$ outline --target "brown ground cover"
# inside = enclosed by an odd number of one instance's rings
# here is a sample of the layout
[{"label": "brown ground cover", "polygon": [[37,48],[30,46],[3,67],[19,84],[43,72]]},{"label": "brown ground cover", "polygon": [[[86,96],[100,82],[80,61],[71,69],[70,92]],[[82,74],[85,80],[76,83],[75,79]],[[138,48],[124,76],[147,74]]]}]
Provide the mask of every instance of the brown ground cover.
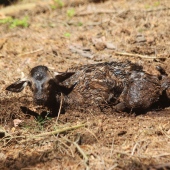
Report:
[{"label": "brown ground cover", "polygon": [[[10,15],[13,19],[4,23],[0,23],[0,152],[0,169],[72,169],[105,169],[109,170],[116,169],[170,169],[170,112],[169,107],[162,109],[149,111],[145,114],[129,113],[123,112],[119,113],[108,110],[85,111],[67,110],[64,114],[60,114],[58,122],[55,118],[48,118],[42,119],[41,114],[44,111],[48,112],[47,108],[38,107],[33,104],[30,91],[27,87],[22,93],[12,93],[4,90],[7,86],[18,79],[23,77],[29,72],[32,67],[39,65],[47,65],[51,70],[64,71],[69,67],[100,62],[127,59],[133,62],[141,63],[145,63],[145,70],[148,70],[154,74],[153,66],[160,65],[164,68],[169,75],[170,71],[170,52],[169,48],[170,42],[170,8],[169,1],[153,1],[149,0],[143,1],[124,0],[114,1],[110,0],[101,2],[95,1],[72,0],[54,1],[24,0],[7,7],[0,6],[0,21],[5,21]],[[25,17],[25,21],[17,26],[17,20],[23,20]],[[17,121],[22,121],[17,127]],[[23,24],[28,23],[28,26]]]}]

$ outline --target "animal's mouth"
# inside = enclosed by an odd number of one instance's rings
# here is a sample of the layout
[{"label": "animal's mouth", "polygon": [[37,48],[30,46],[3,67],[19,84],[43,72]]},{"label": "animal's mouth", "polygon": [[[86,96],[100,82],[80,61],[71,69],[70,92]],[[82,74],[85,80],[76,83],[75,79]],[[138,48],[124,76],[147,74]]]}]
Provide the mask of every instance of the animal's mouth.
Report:
[{"label": "animal's mouth", "polygon": [[34,99],[34,102],[38,105],[43,105],[45,102],[45,100],[41,99]]},{"label": "animal's mouth", "polygon": [[43,94],[38,94],[34,96],[34,102],[38,105],[43,105],[46,101],[46,96]]}]

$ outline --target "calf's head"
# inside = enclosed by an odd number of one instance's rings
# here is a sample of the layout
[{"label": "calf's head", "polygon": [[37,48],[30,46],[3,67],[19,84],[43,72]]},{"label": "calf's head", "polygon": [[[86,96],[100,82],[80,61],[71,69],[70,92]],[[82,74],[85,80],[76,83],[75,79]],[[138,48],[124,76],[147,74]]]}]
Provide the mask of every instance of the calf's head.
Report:
[{"label": "calf's head", "polygon": [[41,105],[48,101],[50,96],[55,96],[56,91],[60,92],[60,90],[58,84],[63,81],[65,80],[74,74],[74,72],[50,72],[48,68],[45,66],[37,66],[33,68],[32,69],[28,76],[12,84],[6,88],[6,90],[14,92],[21,92],[28,84],[34,95],[34,102],[38,104],[39,105]]}]

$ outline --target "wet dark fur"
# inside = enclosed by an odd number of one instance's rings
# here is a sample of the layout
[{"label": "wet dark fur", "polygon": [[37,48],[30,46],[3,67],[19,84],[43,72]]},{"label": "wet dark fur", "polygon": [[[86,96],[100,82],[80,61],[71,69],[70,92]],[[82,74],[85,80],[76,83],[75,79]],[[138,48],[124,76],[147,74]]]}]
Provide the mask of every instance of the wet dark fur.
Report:
[{"label": "wet dark fur", "polygon": [[162,108],[161,107],[169,106],[170,100],[170,79],[162,68],[158,67],[160,74],[158,75],[153,75],[149,74],[144,71],[142,66],[134,64],[129,61],[122,62],[109,62],[90,65],[86,65],[78,67],[68,69],[65,73],[54,72],[53,77],[51,73],[46,66],[38,66],[32,69],[27,79],[23,79],[12,84],[8,87],[6,89],[10,91],[17,92],[22,91],[24,87],[28,84],[32,90],[34,96],[34,100],[36,104],[44,105],[51,109],[54,114],[58,113],[58,109],[60,105],[61,97],[61,93],[64,95],[62,100],[63,104],[62,108],[85,110],[88,108],[101,108],[101,109],[109,107],[117,111],[132,111],[130,110],[139,111],[150,109],[155,106]]},{"label": "wet dark fur", "polygon": [[[71,72],[75,72],[75,74],[61,84],[64,86],[70,87],[71,84],[76,84],[72,92],[68,95],[64,97],[64,101],[67,106],[74,108],[88,107],[90,106],[99,107],[103,107],[110,106],[118,111],[131,110],[141,111],[143,110],[150,109],[155,103],[159,103],[164,90],[167,93],[169,78],[165,77],[162,81],[162,77],[148,74],[143,71],[143,67],[132,63],[129,60],[124,62],[118,62],[102,63],[91,65],[86,65],[74,68],[71,68],[66,71]],[[163,98],[164,100],[168,100],[169,96],[165,95]]]}]

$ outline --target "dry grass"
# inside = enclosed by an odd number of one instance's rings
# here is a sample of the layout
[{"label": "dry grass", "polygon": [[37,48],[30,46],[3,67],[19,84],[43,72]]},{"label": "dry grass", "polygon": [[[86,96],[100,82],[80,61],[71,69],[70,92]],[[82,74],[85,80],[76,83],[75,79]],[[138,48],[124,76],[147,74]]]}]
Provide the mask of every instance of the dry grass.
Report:
[{"label": "dry grass", "polygon": [[[29,16],[29,28],[16,27],[11,29],[8,24],[0,24],[0,100],[1,104],[0,111],[0,125],[2,128],[0,135],[5,131],[7,136],[0,138],[0,169],[90,169],[106,169],[110,170],[115,169],[157,169],[161,167],[169,166],[170,154],[170,114],[169,107],[161,110],[147,112],[146,114],[137,116],[133,114],[121,113],[117,113],[109,111],[101,112],[88,111],[87,113],[82,113],[75,110],[69,110],[64,114],[60,114],[58,123],[55,118],[42,120],[38,115],[43,111],[47,111],[46,108],[37,108],[32,102],[31,94],[29,89],[25,89],[22,93],[16,94],[5,91],[5,87],[17,79],[26,75],[33,66],[40,65],[45,65],[53,70],[64,71],[69,67],[82,64],[96,63],[96,62],[128,59],[135,62],[145,62],[154,66],[158,64],[162,65],[166,70],[169,75],[170,70],[169,63],[169,45],[170,39],[169,32],[170,8],[168,1],[126,1],[122,0],[118,1],[113,1],[109,0],[102,3],[90,3],[87,1],[84,3],[78,0],[71,3],[65,2],[66,5],[62,8],[52,9],[49,4],[44,5],[39,2],[36,8],[11,14],[18,19],[22,19],[26,16]],[[84,57],[77,53],[70,52],[69,46],[73,44],[78,44],[84,47],[90,48],[94,55],[93,58]],[[92,42],[92,38],[97,38],[115,45],[117,49],[113,50],[106,49],[102,50],[97,50]],[[86,123],[86,127],[51,135],[41,136],[41,134],[48,133],[64,128],[76,126]],[[19,119],[24,121],[18,126],[14,128],[13,119]],[[75,9],[75,16],[69,17],[66,12],[71,9]],[[27,108],[28,108],[37,114],[29,115]],[[67,37],[65,33],[69,33],[71,37]],[[140,56],[149,56],[144,58]]]}]

